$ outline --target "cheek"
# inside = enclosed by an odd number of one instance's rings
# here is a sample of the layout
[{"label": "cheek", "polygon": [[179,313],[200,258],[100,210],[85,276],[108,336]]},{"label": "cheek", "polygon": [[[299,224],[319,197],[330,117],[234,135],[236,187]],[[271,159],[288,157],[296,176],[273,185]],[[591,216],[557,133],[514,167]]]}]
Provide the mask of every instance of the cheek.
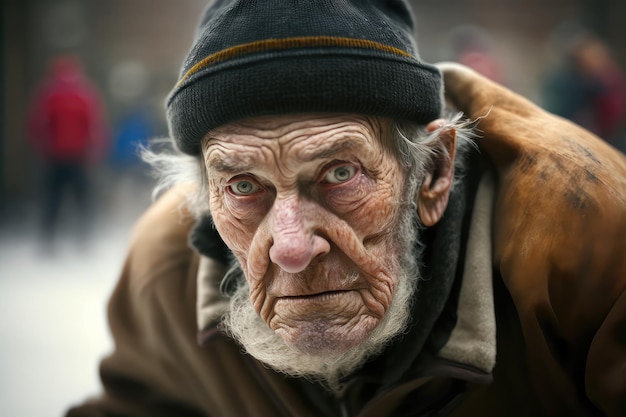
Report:
[{"label": "cheek", "polygon": [[369,273],[369,281],[370,285],[368,295],[364,296],[366,302],[374,311],[377,305],[383,312],[388,309],[395,291],[401,267],[398,256],[409,248],[401,243],[399,218],[401,209],[403,205],[400,200],[400,186],[389,186],[372,194],[348,221],[358,233],[367,254],[366,262],[360,265]]},{"label": "cheek", "polygon": [[261,221],[271,206],[271,199],[266,195],[253,198],[237,198],[224,192],[218,195],[212,196],[210,206],[212,214],[219,212],[225,217],[231,218],[233,222],[240,223],[242,228],[255,229]]},{"label": "cheek", "polygon": [[253,245],[255,234],[255,230],[244,226],[239,222],[227,215],[223,216],[218,215],[214,217],[214,222],[220,235],[239,263],[249,285],[250,299],[256,311],[260,314],[266,299],[266,290],[263,273],[258,271],[263,271],[269,263],[265,255],[258,253],[258,249]]},{"label": "cheek", "polygon": [[377,218],[377,222],[373,221],[367,224],[373,227],[374,223],[378,223],[377,226],[381,232],[388,231],[395,223],[400,205],[399,197],[396,193],[384,192],[378,195],[378,198],[373,199],[369,203],[364,217]]},{"label": "cheek", "polygon": [[328,208],[350,224],[358,234],[360,238],[387,230],[393,224],[401,199],[399,180],[395,180],[394,175],[395,170],[390,169],[391,174],[373,179],[364,174],[356,181],[351,183],[349,187],[339,187],[327,191],[324,197]]},{"label": "cheek", "polygon": [[369,194],[361,201],[360,205],[345,218],[352,226],[362,240],[366,240],[373,236],[379,238],[385,235],[394,232],[393,228],[398,217],[398,211],[401,204],[399,190],[392,186],[377,189],[376,191]]},{"label": "cheek", "polygon": [[253,224],[247,219],[233,215],[233,211],[225,203],[223,199],[212,195],[210,205],[210,210],[213,221],[217,230],[224,241],[241,263],[243,257],[248,250],[255,228]]},{"label": "cheek", "polygon": [[218,212],[212,213],[215,226],[220,235],[226,244],[237,258],[243,264],[245,255],[248,251],[250,242],[252,238],[252,234],[247,228],[243,227],[241,223],[236,221],[231,217],[227,215],[222,215]]},{"label": "cheek", "polygon": [[263,281],[264,271],[268,263],[265,253],[260,253],[261,249],[253,244],[259,229],[259,224],[263,216],[259,214],[240,215],[249,212],[238,205],[231,202],[228,197],[222,198],[215,196],[211,203],[211,211],[214,223],[221,237],[239,262],[248,281],[250,288],[250,298],[255,308],[259,313],[265,301],[265,287]]}]

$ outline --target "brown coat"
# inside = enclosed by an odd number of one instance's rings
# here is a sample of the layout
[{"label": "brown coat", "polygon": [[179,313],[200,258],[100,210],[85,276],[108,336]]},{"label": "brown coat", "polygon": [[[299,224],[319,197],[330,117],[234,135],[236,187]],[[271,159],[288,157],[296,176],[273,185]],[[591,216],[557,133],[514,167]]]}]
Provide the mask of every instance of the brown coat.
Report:
[{"label": "brown coat", "polygon": [[[379,417],[391,414],[400,404],[405,412],[437,398],[436,389],[450,389],[451,375],[467,381],[467,391],[453,400],[442,415],[465,416],[626,416],[626,159],[599,139],[569,123],[544,112],[522,98],[464,68],[443,65],[448,99],[471,118],[485,116],[478,125],[484,136],[478,142],[482,151],[491,159],[496,171],[492,232],[494,278],[493,293],[497,340],[497,353],[492,383],[484,383],[491,367],[489,359],[482,361],[484,370],[435,358],[428,377],[418,374],[373,398],[356,416]],[[217,295],[198,290],[199,269],[207,269],[212,280],[219,281],[226,268],[216,262],[199,257],[188,245],[188,235],[194,220],[179,207],[185,190],[173,189],[158,200],[137,223],[124,269],[109,305],[109,321],[117,348],[100,365],[105,394],[70,411],[68,416],[117,416],[140,417],[177,416],[320,416],[319,406],[303,393],[303,385],[264,368],[225,336],[202,323],[198,310],[224,302]],[[333,411],[326,415],[342,415],[329,396],[324,399]],[[203,348],[197,342],[198,326],[205,331]],[[406,408],[406,399],[415,401],[415,407]]]},{"label": "brown coat", "polygon": [[467,69],[452,65],[442,65],[449,100],[471,118],[486,116],[479,125],[485,136],[478,142],[497,168],[498,184],[494,223],[494,264],[499,270],[519,315],[524,345],[518,361],[527,361],[529,382],[526,388],[533,388],[551,415],[588,415],[582,406],[595,406],[605,415],[626,416],[626,158],[599,138],[568,122],[546,113],[528,101]]}]

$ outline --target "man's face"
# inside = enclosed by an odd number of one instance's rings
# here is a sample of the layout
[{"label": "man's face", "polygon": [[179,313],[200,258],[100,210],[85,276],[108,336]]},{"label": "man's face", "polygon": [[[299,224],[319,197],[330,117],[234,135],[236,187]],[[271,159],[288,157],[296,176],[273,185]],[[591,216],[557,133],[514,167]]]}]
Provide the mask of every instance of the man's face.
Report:
[{"label": "man's face", "polygon": [[343,352],[361,343],[385,317],[393,300],[401,270],[398,253],[406,253],[408,249],[398,242],[399,213],[411,203],[404,198],[404,175],[388,144],[389,126],[377,119],[355,116],[291,115],[252,119],[228,125],[210,133],[203,144],[210,189],[210,210],[218,231],[240,263],[249,285],[251,304],[264,322],[289,345],[304,353],[315,355]]}]

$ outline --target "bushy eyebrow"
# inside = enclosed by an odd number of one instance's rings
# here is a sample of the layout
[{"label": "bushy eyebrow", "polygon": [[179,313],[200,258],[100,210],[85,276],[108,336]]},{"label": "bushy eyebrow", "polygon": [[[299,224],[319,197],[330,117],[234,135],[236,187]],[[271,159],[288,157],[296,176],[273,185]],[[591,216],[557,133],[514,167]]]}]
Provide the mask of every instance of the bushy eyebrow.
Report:
[{"label": "bushy eyebrow", "polygon": [[[224,174],[231,174],[231,175],[254,170],[257,165],[252,158],[241,153],[230,155],[218,152],[210,155],[206,162],[207,166],[210,170]],[[298,158],[298,162],[309,162],[321,159],[328,159],[344,151],[361,147],[366,146],[365,141],[360,138],[355,138],[351,136],[346,136],[333,141],[331,144],[302,151]]]},{"label": "bushy eyebrow", "polygon": [[251,171],[254,168],[255,164],[247,158],[242,158],[240,154],[233,157],[221,154],[222,155],[217,155],[213,154],[206,160],[206,164],[209,170],[226,174],[234,174]]},{"label": "bushy eyebrow", "polygon": [[362,139],[357,139],[351,136],[346,136],[335,141],[331,144],[326,146],[322,146],[303,153],[300,158],[301,162],[306,162],[321,159],[327,159],[332,157],[339,153],[346,151],[346,150],[358,148],[365,145]]}]

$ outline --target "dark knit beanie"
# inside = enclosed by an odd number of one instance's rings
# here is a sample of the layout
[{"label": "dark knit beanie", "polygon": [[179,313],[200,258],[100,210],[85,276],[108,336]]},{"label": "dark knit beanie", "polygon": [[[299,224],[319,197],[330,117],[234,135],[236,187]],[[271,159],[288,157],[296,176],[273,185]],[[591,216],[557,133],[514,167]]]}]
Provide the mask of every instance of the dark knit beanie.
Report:
[{"label": "dark knit beanie", "polygon": [[215,0],[208,5],[198,28],[194,44],[183,65],[180,80],[167,99],[167,113],[170,133],[182,151],[189,154],[199,154],[201,140],[210,130],[236,120],[260,115],[305,112],[338,112],[380,116],[426,124],[440,116],[442,108],[442,79],[438,69],[420,60],[413,34],[413,18],[408,4],[402,0]]}]

